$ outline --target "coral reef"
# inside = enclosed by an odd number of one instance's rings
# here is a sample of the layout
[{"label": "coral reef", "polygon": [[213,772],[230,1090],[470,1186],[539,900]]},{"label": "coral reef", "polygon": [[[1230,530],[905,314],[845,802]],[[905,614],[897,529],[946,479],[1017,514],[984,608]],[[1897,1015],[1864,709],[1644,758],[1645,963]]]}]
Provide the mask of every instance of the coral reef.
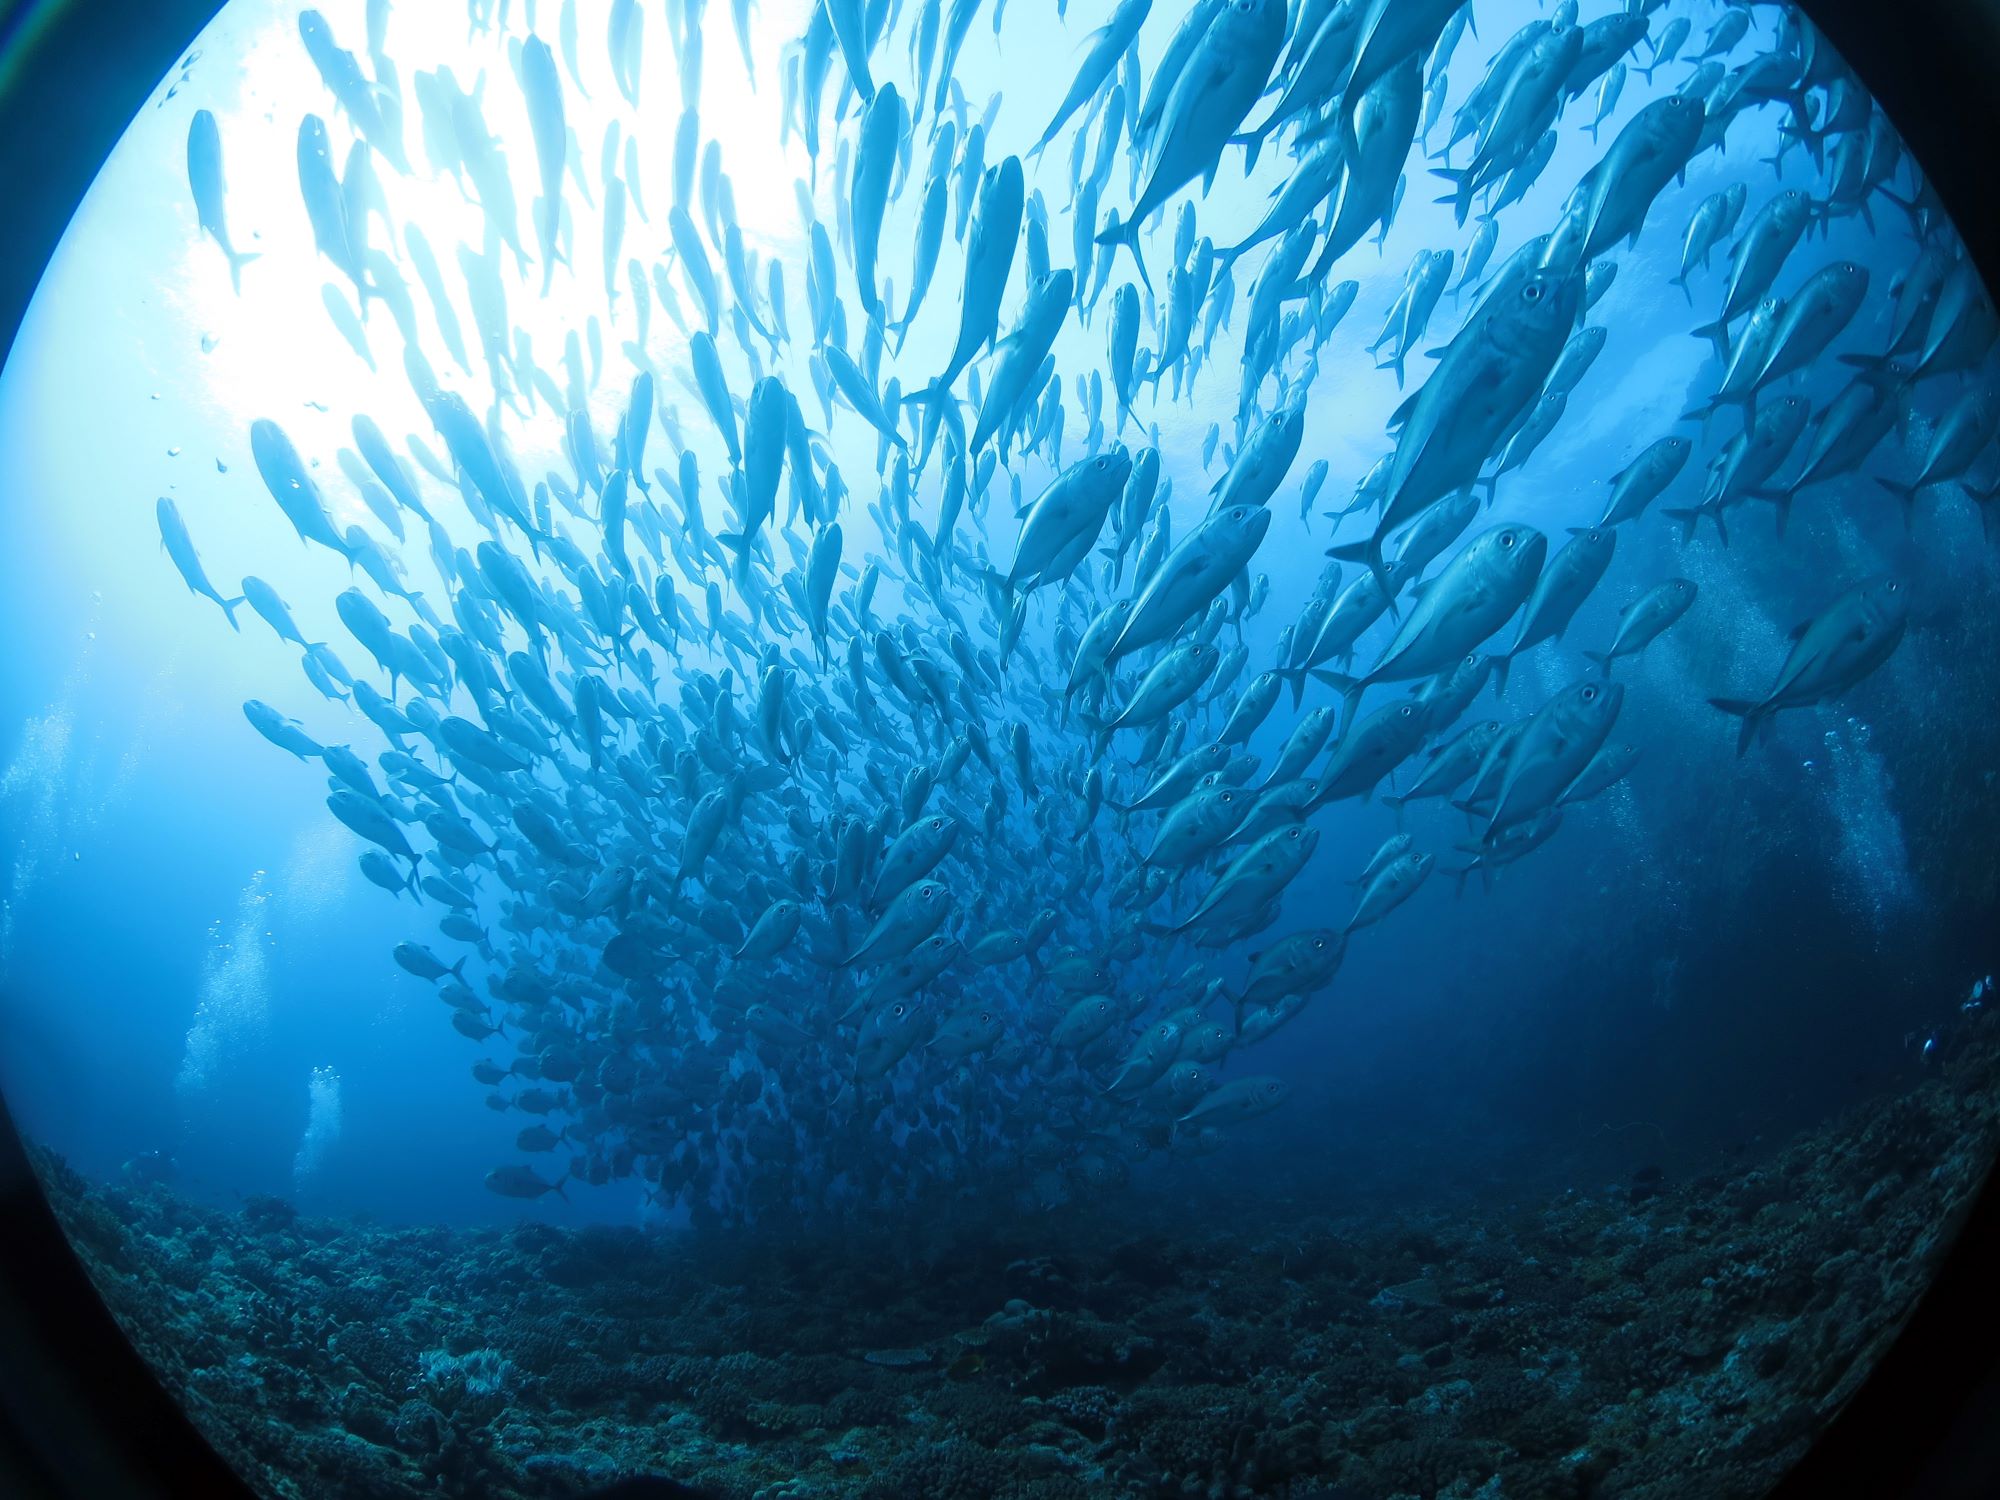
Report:
[{"label": "coral reef", "polygon": [[1941,1069],[1763,1157],[1682,1181],[1648,1168],[1620,1186],[1495,1209],[1340,1215],[1267,1200],[1165,1203],[1142,1193],[1074,1210],[817,1241],[539,1226],[453,1231],[310,1219],[267,1197],[228,1213],[194,1204],[162,1184],[97,1187],[43,1152],[48,1192],[114,1313],[220,1450],[269,1496],[572,1496],[634,1473],[664,1476],[732,1500],[826,1497],[1302,1497],[1331,1488],[1371,1497],[1733,1497],[1766,1489],[1856,1386],[1923,1286],[2000,1139],[2000,1020],[1981,1020]]}]

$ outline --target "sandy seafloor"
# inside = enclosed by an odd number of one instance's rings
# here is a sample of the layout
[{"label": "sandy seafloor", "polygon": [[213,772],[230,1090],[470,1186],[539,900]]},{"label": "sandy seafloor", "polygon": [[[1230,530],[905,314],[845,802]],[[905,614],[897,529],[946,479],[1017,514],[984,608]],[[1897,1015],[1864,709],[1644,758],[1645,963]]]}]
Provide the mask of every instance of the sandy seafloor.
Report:
[{"label": "sandy seafloor", "polygon": [[197,1205],[169,1186],[91,1185],[49,1153],[37,1154],[52,1199],[116,1316],[215,1445],[265,1495],[570,1497],[630,1474],[660,1475],[726,1497],[1498,1497],[1729,1497],[1761,1494],[1855,1389],[1928,1280],[2000,1142],[2000,1019],[1988,1015],[1925,1077],[1755,1158],[1680,1182],[1645,1171],[1615,1191],[1563,1193],[1474,1216],[1456,1208],[1339,1218],[1271,1202],[1099,1201],[1070,1215],[1002,1216],[919,1234],[882,1227],[841,1238],[557,1228],[396,1228],[306,1217],[267,1197],[230,1212]]}]

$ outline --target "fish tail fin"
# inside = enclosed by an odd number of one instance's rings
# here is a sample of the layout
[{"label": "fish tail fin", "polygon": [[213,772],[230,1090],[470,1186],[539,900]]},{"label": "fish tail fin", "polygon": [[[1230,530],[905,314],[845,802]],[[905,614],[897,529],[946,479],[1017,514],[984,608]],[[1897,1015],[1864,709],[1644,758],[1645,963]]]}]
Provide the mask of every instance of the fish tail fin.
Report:
[{"label": "fish tail fin", "polygon": [[1753,701],[1719,697],[1709,699],[1712,706],[1731,716],[1742,720],[1737,743],[1737,754],[1740,758],[1766,731],[1770,720],[1769,712]]},{"label": "fish tail fin", "polygon": [[1110,246],[1115,257],[1117,247],[1122,246],[1128,250],[1138,270],[1139,276],[1150,296],[1153,291],[1149,273],[1138,244],[1139,222],[1136,218],[1130,221],[1113,222],[1095,236],[1095,243]]},{"label": "fish tail fin", "polygon": [[1394,594],[1383,554],[1382,537],[1379,532],[1364,541],[1327,549],[1327,555],[1342,561],[1366,563],[1389,603],[1388,608],[1392,618],[1401,619],[1394,601]]},{"label": "fish tail fin", "polygon": [[1382,803],[1391,810],[1395,818],[1397,828],[1400,832],[1403,825],[1404,811],[1408,799],[1406,794],[1392,794],[1383,794],[1381,799]]},{"label": "fish tail fin", "polygon": [[[899,399],[905,405],[913,403],[925,406],[939,406],[949,395],[949,389],[942,380],[934,380],[915,390],[902,393]],[[905,330],[909,324],[906,317],[901,326]]]},{"label": "fish tail fin", "polygon": [[1665,514],[1680,522],[1683,527],[1682,544],[1693,542],[1697,532],[1699,519],[1703,512],[1703,508],[1699,506],[1686,508],[1666,508]]},{"label": "fish tail fin", "polygon": [[1353,723],[1366,682],[1341,673],[1322,669],[1313,669],[1312,674],[1316,679],[1335,689],[1341,696],[1345,723],[1349,725]]},{"label": "fish tail fin", "polygon": [[232,599],[217,599],[231,627],[240,633],[241,627],[236,617],[235,609],[246,602],[246,596],[240,595]]},{"label": "fish tail fin", "polygon": [[1443,178],[1452,185],[1452,192],[1433,201],[1452,205],[1457,224],[1462,227],[1468,218],[1474,185],[1474,175],[1471,168],[1432,168],[1433,175]]},{"label": "fish tail fin", "polygon": [[1014,599],[1016,592],[1014,585],[1008,577],[990,568],[981,567],[973,570],[983,583],[1000,590],[1010,603]]},{"label": "fish tail fin", "polygon": [[1291,691],[1292,705],[1295,710],[1301,706],[1308,669],[1302,667],[1298,668],[1283,667],[1275,669],[1277,676],[1288,685]]},{"label": "fish tail fin", "polygon": [[227,255],[233,290],[240,295],[241,288],[241,272],[246,265],[260,258],[261,252],[239,252],[231,250]]},{"label": "fish tail fin", "polygon": [[1837,357],[1839,363],[1862,370],[1871,374],[1879,374],[1889,366],[1891,357],[1887,354],[1873,354],[1850,352]]},{"label": "fish tail fin", "polygon": [[1877,194],[1887,199],[1905,213],[1910,220],[1912,231],[1921,234],[1923,228],[1923,210],[1920,204],[1914,197],[1906,198],[1883,186],[1878,186],[1875,190]]},{"label": "fish tail fin", "polygon": [[1974,492],[1973,497],[1977,504],[1977,512],[1981,522],[1983,539],[1989,543],[1994,540],[1995,533],[1994,526],[1996,514],[2000,514],[2000,508],[1993,503],[1996,497],[1996,491]]},{"label": "fish tail fin", "polygon": [[1918,486],[1910,483],[1878,476],[1877,483],[1900,501],[1905,509],[1906,518],[1912,513],[1918,492]]},{"label": "fish tail fin", "polygon": [[1265,142],[1275,125],[1275,118],[1267,118],[1260,126],[1231,138],[1231,144],[1241,145],[1245,151],[1244,171],[1246,175],[1254,171],[1260,153]]},{"label": "fish tail fin", "polygon": [[[1823,172],[1825,165],[1825,133],[1810,127],[1799,127],[1798,137],[1805,146],[1817,172]],[[1795,109],[1803,109],[1804,99],[1803,93],[1796,93],[1792,101]]]},{"label": "fish tail fin", "polygon": [[1726,319],[1719,318],[1713,322],[1697,326],[1691,331],[1694,336],[1708,339],[1713,346],[1717,359],[1726,366],[1730,355],[1730,336]]},{"label": "fish tail fin", "polygon": [[717,540],[735,555],[735,566],[732,572],[739,585],[747,584],[754,543],[747,533],[722,532],[717,534]]},{"label": "fish tail fin", "polygon": [[1775,519],[1776,537],[1783,541],[1787,531],[1792,505],[1797,493],[1796,488],[1785,488],[1765,492],[1764,496],[1773,502],[1775,509]]},{"label": "fish tail fin", "polygon": [[1581,654],[1599,667],[1603,676],[1609,678],[1614,655],[1609,652],[1584,651]]},{"label": "fish tail fin", "polygon": [[1509,652],[1489,655],[1488,659],[1494,680],[1496,698],[1505,696],[1513,654]]}]

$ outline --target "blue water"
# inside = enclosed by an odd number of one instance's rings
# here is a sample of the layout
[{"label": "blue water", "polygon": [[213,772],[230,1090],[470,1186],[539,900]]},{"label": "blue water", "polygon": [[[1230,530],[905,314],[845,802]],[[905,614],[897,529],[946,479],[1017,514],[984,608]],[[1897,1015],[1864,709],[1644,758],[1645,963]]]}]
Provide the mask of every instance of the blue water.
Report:
[{"label": "blue water", "polygon": [[[322,114],[341,157],[356,133],[300,47],[290,7],[234,0],[135,119],[64,238],[0,380],[0,440],[11,519],[0,599],[0,895],[0,1088],[23,1127],[100,1179],[149,1152],[170,1153],[179,1185],[218,1204],[258,1191],[325,1213],[408,1221],[685,1222],[687,1204],[649,1204],[630,1179],[523,1205],[482,1187],[530,1117],[488,1110],[468,1065],[508,1050],[454,1033],[432,987],[389,960],[406,938],[461,956],[421,911],[359,877],[360,842],[326,814],[322,774],[258,738],[240,705],[264,698],[322,742],[380,750],[373,726],[311,690],[291,648],[244,608],[240,634],[185,587],[159,546],[154,500],[172,495],[218,588],[256,572],[357,672],[367,661],[332,611],[350,568],[293,536],[250,461],[249,422],[280,421],[340,514],[381,534],[332,461],[356,410],[436,443],[404,380],[391,319],[372,310],[373,375],[330,324],[292,162],[298,116]],[[1226,1074],[1279,1073],[1294,1090],[1281,1112],[1235,1129],[1217,1156],[1142,1162],[1136,1185],[1171,1194],[1261,1175],[1360,1203],[1463,1189],[1509,1194],[1621,1174],[1647,1156],[1685,1164],[1816,1121],[1916,1066],[1904,1046],[1987,962],[1995,801],[1978,768],[2000,694],[1990,658],[1996,571],[1973,504],[1956,484],[1926,493],[1911,528],[1869,474],[1913,471],[1933,421],[1986,368],[1931,380],[1861,474],[1807,493],[1781,542],[1760,503],[1732,512],[1731,545],[1682,542],[1662,507],[1694,503],[1700,471],[1736,423],[1680,424],[1721,378],[1694,326],[1711,318],[1725,290],[1724,251],[1692,279],[1692,306],[1669,284],[1694,207],[1735,180],[1749,183],[1747,218],[1780,187],[1826,187],[1802,149],[1769,166],[1784,109],[1752,107],[1658,199],[1591,320],[1611,333],[1558,428],[1466,534],[1512,518],[1550,534],[1598,519],[1612,473],[1669,430],[1701,440],[1669,496],[1621,531],[1616,560],[1560,642],[1517,662],[1504,706],[1487,686],[1468,717],[1515,717],[1582,674],[1632,597],[1676,572],[1700,584],[1697,608],[1619,676],[1628,693],[1616,733],[1645,747],[1636,771],[1488,889],[1435,874],[1407,905],[1354,937],[1340,975],[1280,1037],[1229,1061]],[[1413,153],[1405,198],[1381,250],[1365,240],[1327,278],[1360,280],[1359,299],[1318,357],[1303,442],[1251,571],[1269,576],[1269,602],[1242,629],[1254,675],[1320,576],[1337,509],[1379,453],[1398,389],[1365,353],[1415,251],[1467,244]],[[777,144],[778,61],[807,12],[770,0],[755,13],[753,95],[720,7],[711,7],[701,106],[753,248],[785,268],[792,340],[780,367],[817,428],[795,178],[810,171],[798,136]],[[1909,581],[1915,624],[1888,665],[1837,702],[1794,712],[1745,759],[1709,697],[1762,693],[1793,628],[1855,581],[1891,569]],[[1076,0],[1065,23],[1016,0],[996,42],[982,11],[957,68],[974,115],[1001,90],[988,162],[1033,143],[1100,8]],[[1396,823],[1375,800],[1316,813],[1321,844],[1271,931],[1213,954],[1149,944],[1117,980],[1134,1004],[1193,961],[1233,990],[1251,954],[1287,931],[1346,922],[1353,876]],[[606,309],[596,215],[569,184],[576,245],[549,298],[500,251],[512,314],[559,385],[562,333],[610,314],[590,415],[606,450],[629,384],[630,292]],[[609,120],[637,137],[651,223],[627,224],[626,254],[663,256],[678,83],[667,31],[650,11],[639,108],[618,97],[597,23],[582,27],[589,101],[570,90],[587,178]],[[1078,796],[1056,773],[1090,754],[1074,725],[1036,724],[1046,847],[1010,778],[1009,831],[1034,878],[960,854],[941,873],[959,903],[1025,923],[1063,879]],[[483,29],[447,7],[390,16],[387,49],[404,76],[448,61],[463,81],[485,75],[484,107],[509,156],[531,259],[534,154],[501,36],[526,34],[521,6]],[[1784,296],[1838,256],[1870,268],[1868,301],[1831,350],[1787,384],[1821,409],[1851,373],[1833,356],[1887,344],[1894,281],[1915,254],[1905,214],[1882,197],[1796,248],[1775,283]],[[1139,399],[1157,435],[1178,540],[1198,521],[1224,464],[1199,457],[1211,421],[1229,432],[1256,250],[1239,263],[1235,318],[1209,348],[1189,405]],[[1597,145],[1584,133],[1596,92],[1569,106],[1548,169],[1501,218],[1495,266],[1557,218],[1567,194],[1637,108],[1689,74],[1685,60],[1628,83]],[[1004,1075],[1003,1136],[1035,1129],[1053,1000],[1013,968],[1000,983],[951,979],[928,1002],[948,1013],[963,993],[1004,1001],[1030,1073]],[[236,245],[258,251],[239,296],[196,220],[182,153],[195,109],[219,116]],[[451,246],[481,238],[478,209],[424,174],[415,106],[404,124],[415,175],[377,165],[397,221],[424,223],[456,289]],[[866,511],[877,490],[874,433],[848,410],[833,419],[848,560],[895,555]],[[953,341],[963,250],[949,237],[919,323],[883,364],[909,389],[937,372]],[[700,400],[678,380],[685,343],[656,302],[648,352],[710,486],[726,464]],[[1248,180],[1233,149],[1196,215],[1203,234],[1241,232],[1285,166],[1275,150]],[[1489,0],[1449,66],[1453,110],[1496,47],[1538,10]],[[926,153],[926,119],[883,235],[882,276],[903,284]],[[1050,201],[1052,261],[1068,264],[1069,126],[1027,178]],[[1056,351],[1065,384],[1106,366],[1109,291],[1085,328],[1072,316]],[[1051,603],[1036,599],[1013,680],[1062,682]],[[553,418],[508,419],[524,472],[567,468]],[[1466,821],[1437,803],[1413,805],[1403,826],[1450,867]],[[1128,919],[1098,895],[1067,912],[1051,945],[1100,943]],[[960,523],[1003,569],[1016,540],[1003,467],[981,524]],[[853,110],[837,126],[828,87],[815,206],[833,232],[836,142],[854,139]],[[492,393],[475,346],[470,377],[452,367],[415,289],[428,358],[482,412]],[[1412,390],[1474,301],[1446,296],[1410,364]],[[410,580],[444,608],[417,518],[408,516]],[[460,546],[484,535],[428,475],[422,487]],[[1735,66],[1776,43],[1779,9],[1758,6]],[[1315,457],[1331,467],[1309,527],[1297,515],[1298,484]],[[1296,719],[1285,698],[1250,746],[1268,764]],[[1178,193],[1147,246],[1158,286],[1183,202]],[[1026,1203],[1016,1175],[971,1170],[976,1195]],[[327,4],[335,36],[362,51],[363,6]],[[1693,50],[1723,7],[1669,3],[1650,20],[1695,19]],[[1179,17],[1157,10],[1140,36],[1150,69]],[[877,75],[906,80],[905,7]],[[907,1104],[940,1070],[919,1056],[897,1074]],[[1016,464],[1025,502],[1054,472],[1041,454]],[[849,328],[861,325],[847,254],[835,241]],[[911,505],[927,528],[937,517],[935,465]],[[976,825],[987,774],[975,760],[961,799]],[[1107,811],[1095,823],[1115,881],[1123,858]],[[923,614],[885,581],[876,615]],[[730,858],[780,860],[781,842],[743,841]],[[745,361],[724,331],[731,389],[748,394]],[[1079,458],[1085,421],[1072,406],[1061,458]],[[649,462],[673,467],[671,435],[655,425]],[[865,1150],[893,1160],[898,1134],[878,1126]],[[1125,762],[1112,780],[1133,795],[1149,777]],[[847,1041],[816,1071],[832,1095]],[[1122,160],[1104,202],[1130,207]],[[958,589],[967,620],[987,618],[976,590]],[[1020,305],[1019,258],[1000,327]],[[722,665],[693,642],[688,666]]]}]

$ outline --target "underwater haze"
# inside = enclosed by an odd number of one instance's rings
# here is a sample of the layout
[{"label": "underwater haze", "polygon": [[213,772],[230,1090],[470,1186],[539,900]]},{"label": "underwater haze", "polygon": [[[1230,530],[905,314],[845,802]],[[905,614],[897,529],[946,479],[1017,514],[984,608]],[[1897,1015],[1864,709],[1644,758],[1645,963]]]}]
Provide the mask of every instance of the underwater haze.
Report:
[{"label": "underwater haze", "polygon": [[[111,1306],[228,1457],[269,1493],[567,1493],[633,1471],[750,1494],[1751,1494],[1783,1471],[1910,1305],[1995,1149],[1986,993],[1996,902],[1996,316],[1986,288],[1892,124],[1802,14],[1785,4],[1273,0],[881,0],[290,5],[231,0],[138,113],[70,224],[0,376],[10,535],[0,595],[0,1087]],[[244,1325],[242,1284],[277,1302],[279,1333]],[[1848,1256],[1837,1297],[1809,1268]]]}]

